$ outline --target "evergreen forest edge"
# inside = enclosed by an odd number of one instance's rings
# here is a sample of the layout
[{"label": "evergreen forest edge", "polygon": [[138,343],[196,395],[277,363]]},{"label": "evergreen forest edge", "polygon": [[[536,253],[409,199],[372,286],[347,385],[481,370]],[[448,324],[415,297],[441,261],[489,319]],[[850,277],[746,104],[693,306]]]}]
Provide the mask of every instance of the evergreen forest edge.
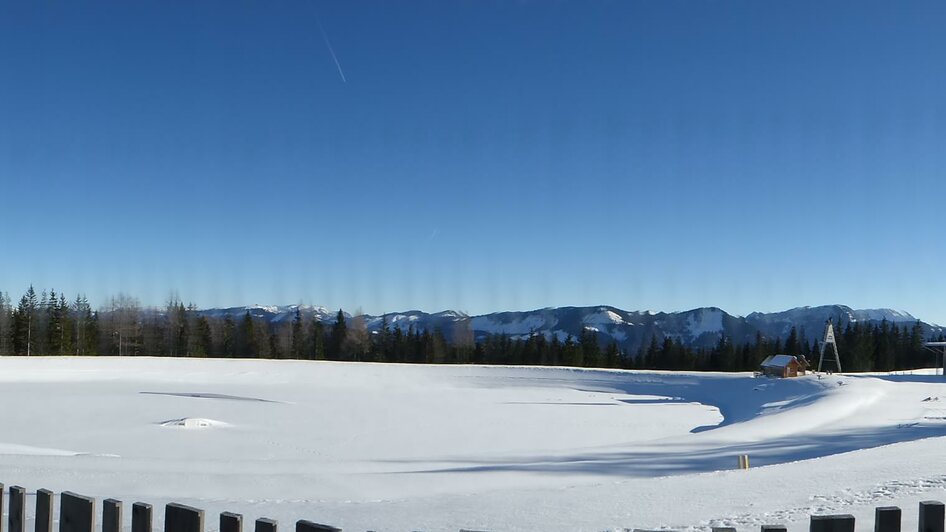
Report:
[{"label": "evergreen forest edge", "polygon": [[[613,342],[601,346],[595,333],[587,330],[563,340],[536,332],[524,339],[496,333],[474,341],[472,330],[456,335],[450,343],[440,329],[422,330],[410,326],[407,331],[384,322],[379,331],[369,332],[361,316],[347,317],[339,309],[334,323],[325,325],[318,319],[303,317],[298,309],[289,323],[271,323],[251,316],[249,311],[237,319],[230,315],[219,318],[201,315],[193,305],[186,306],[174,297],[162,311],[142,310],[136,299],[122,295],[111,299],[104,309],[95,312],[83,295],[70,301],[53,290],[37,295],[32,285],[14,307],[8,296],[0,292],[0,356],[47,355],[109,355],[320,360],[408,363],[453,364],[537,365],[637,369],[728,371],[753,371],[766,356],[782,353],[805,356],[814,362],[820,349],[817,341],[810,344],[799,336],[794,326],[786,338],[767,338],[758,333],[754,341],[736,344],[723,335],[713,348],[695,348],[683,345],[677,338],[652,336],[649,344],[630,354]],[[901,326],[884,320],[879,323],[845,322],[838,317],[837,343],[846,371],[894,371],[935,365],[935,355],[925,350],[921,322]]]}]

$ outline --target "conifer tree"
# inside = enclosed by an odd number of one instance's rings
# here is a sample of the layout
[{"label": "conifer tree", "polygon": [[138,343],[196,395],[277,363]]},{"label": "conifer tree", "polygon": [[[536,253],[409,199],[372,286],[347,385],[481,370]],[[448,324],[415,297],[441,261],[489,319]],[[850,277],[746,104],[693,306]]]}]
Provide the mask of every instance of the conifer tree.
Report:
[{"label": "conifer tree", "polygon": [[281,358],[281,355],[278,338],[274,330],[269,334],[269,357],[274,359]]},{"label": "conifer tree", "polygon": [[173,335],[173,350],[174,356],[190,356],[189,350],[190,344],[190,326],[188,312],[182,302],[178,301],[173,311],[175,316],[173,322],[174,326]]},{"label": "conifer tree", "polygon": [[[391,345],[392,356],[394,362],[405,362],[405,350],[404,343],[405,343],[403,331],[399,325],[395,325],[392,335]],[[482,363],[482,360],[478,361]]]},{"label": "conifer tree", "polygon": [[597,338],[597,333],[591,330],[583,329],[579,338],[579,342],[582,355],[582,361],[581,365],[588,367],[601,367],[600,356],[600,350]]},{"label": "conifer tree", "polygon": [[340,308],[336,316],[336,321],[332,328],[330,338],[330,343],[329,358],[333,360],[339,360],[343,358],[342,351],[347,334],[347,328],[345,318],[343,312]]},{"label": "conifer tree", "polygon": [[800,347],[798,335],[796,327],[792,326],[788,337],[786,340],[784,349],[785,353],[794,356],[800,353]]},{"label": "conifer tree", "polygon": [[101,354],[96,350],[99,344],[100,336],[99,317],[98,312],[93,313],[90,306],[87,303],[85,307],[84,330],[83,338],[84,346],[84,354],[88,355]]},{"label": "conifer tree", "polygon": [[221,354],[227,358],[232,358],[236,357],[236,328],[233,318],[228,313],[224,318],[221,342]]},{"label": "conifer tree", "polygon": [[200,316],[195,320],[194,347],[193,356],[198,357],[207,357],[212,354],[213,346],[211,328],[208,319],[204,316]]},{"label": "conifer tree", "polygon": [[583,353],[579,346],[574,342],[573,337],[569,334],[564,341],[563,348],[562,363],[566,366],[583,366]]},{"label": "conifer tree", "polygon": [[302,328],[302,318],[300,309],[297,307],[292,321],[291,328],[290,353],[290,358],[299,359],[305,358],[304,353],[305,339]]},{"label": "conifer tree", "polygon": [[310,323],[307,337],[308,353],[307,358],[311,360],[323,360],[326,358],[325,347],[325,337],[324,328],[317,316],[314,316]]},{"label": "conifer tree", "polygon": [[72,354],[75,349],[75,331],[76,321],[75,316],[66,298],[64,293],[60,293],[58,306],[60,317],[60,337],[59,342],[60,346],[59,355],[65,355]]},{"label": "conifer tree", "polygon": [[36,354],[33,349],[35,340],[37,325],[37,315],[38,300],[34,289],[31,284],[29,288],[21,298],[17,307],[13,315],[12,340],[14,354],[19,355],[28,355]]},{"label": "conifer tree", "polygon": [[604,366],[610,368],[616,368],[620,367],[620,351],[617,343],[613,341],[609,343],[609,344],[606,350],[604,358],[605,361]]},{"label": "conifer tree", "polygon": [[0,291],[0,356],[4,356],[12,354],[12,348],[11,341],[13,332],[12,329],[12,309],[10,300],[8,294]]},{"label": "conifer tree", "polygon": [[386,315],[381,315],[381,325],[373,343],[374,355],[374,360],[384,362],[391,361],[391,331],[390,331]]},{"label": "conifer tree", "polygon": [[248,310],[246,311],[238,329],[236,334],[237,344],[237,351],[236,356],[243,358],[249,358],[258,357],[259,352],[259,348],[256,341],[256,337],[254,329],[254,321]]},{"label": "conifer tree", "polygon": [[45,311],[47,328],[46,333],[46,355],[62,355],[65,333],[64,329],[65,325],[64,321],[66,308],[60,306],[61,299],[57,294],[55,290],[51,290]]}]

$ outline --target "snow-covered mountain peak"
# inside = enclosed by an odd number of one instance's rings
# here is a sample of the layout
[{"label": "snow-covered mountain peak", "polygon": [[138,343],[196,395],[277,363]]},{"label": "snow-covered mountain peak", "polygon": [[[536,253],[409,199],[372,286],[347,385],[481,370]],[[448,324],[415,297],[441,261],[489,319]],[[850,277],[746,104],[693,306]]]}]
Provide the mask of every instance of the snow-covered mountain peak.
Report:
[{"label": "snow-covered mountain peak", "polygon": [[[759,333],[766,338],[787,338],[793,328],[799,336],[809,342],[821,339],[827,319],[833,319],[839,330],[851,323],[879,323],[885,319],[894,326],[907,327],[916,322],[916,317],[904,311],[880,308],[856,310],[844,305],[803,306],[771,313],[754,312],[743,317],[731,315],[717,307],[703,307],[680,312],[628,311],[609,306],[545,308],[520,312],[501,312],[472,316],[452,309],[431,314],[418,310],[389,313],[382,316],[360,315],[369,331],[378,331],[385,325],[391,329],[439,330],[450,340],[454,334],[472,335],[479,340],[491,335],[502,334],[518,339],[524,339],[536,334],[563,340],[567,337],[578,338],[585,330],[595,333],[601,346],[614,342],[627,352],[634,352],[654,338],[661,340],[670,336],[691,347],[713,347],[723,335],[736,343],[752,342]],[[320,306],[304,305],[256,306],[200,311],[204,315],[220,318],[227,316],[238,318],[248,312],[255,318],[267,321],[277,327],[293,321],[297,310],[305,320],[316,319],[326,324],[334,323],[337,312]],[[943,334],[946,330],[938,326],[921,322],[925,336]],[[348,320],[352,314],[342,313]]]}]

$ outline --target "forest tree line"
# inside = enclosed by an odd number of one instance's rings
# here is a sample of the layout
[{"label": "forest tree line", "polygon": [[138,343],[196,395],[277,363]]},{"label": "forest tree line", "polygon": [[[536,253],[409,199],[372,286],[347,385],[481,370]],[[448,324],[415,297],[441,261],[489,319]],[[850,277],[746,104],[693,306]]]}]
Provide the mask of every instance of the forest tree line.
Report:
[{"label": "forest tree line", "polygon": [[[143,308],[135,298],[122,295],[109,299],[101,309],[93,310],[83,295],[70,300],[54,290],[37,294],[32,285],[14,306],[7,294],[0,292],[0,356],[55,355],[105,355],[291,359],[450,364],[543,365],[640,369],[743,371],[757,370],[760,362],[771,354],[805,355],[815,366],[820,348],[817,341],[808,343],[793,327],[787,338],[767,338],[758,333],[752,342],[736,343],[724,335],[713,348],[695,348],[682,344],[678,338],[652,336],[650,341],[635,352],[626,352],[614,341],[601,346],[597,333],[585,330],[576,337],[545,336],[539,332],[520,339],[498,334],[475,340],[468,321],[458,323],[448,336],[441,330],[402,329],[383,320],[378,330],[369,332],[364,316],[347,317],[339,310],[333,324],[305,317],[297,310],[292,320],[274,323],[251,316],[248,311],[241,316],[210,317],[172,297],[163,309]],[[845,371],[889,371],[937,365],[936,356],[923,348],[923,331],[920,322],[902,326],[886,321],[878,323],[842,322],[839,316],[837,342]]]}]

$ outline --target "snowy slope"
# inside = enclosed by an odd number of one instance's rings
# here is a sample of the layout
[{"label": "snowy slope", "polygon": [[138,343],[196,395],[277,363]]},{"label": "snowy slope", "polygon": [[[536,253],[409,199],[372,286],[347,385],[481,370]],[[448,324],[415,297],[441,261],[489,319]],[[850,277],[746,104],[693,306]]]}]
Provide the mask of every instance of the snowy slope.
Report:
[{"label": "snowy slope", "polygon": [[[349,364],[328,362],[127,358],[0,358],[0,426],[11,428],[0,433],[0,482],[161,503],[171,498],[212,511],[235,510],[252,517],[309,518],[353,530],[598,530],[671,526],[677,529],[727,523],[749,531],[764,522],[787,522],[793,530],[805,530],[808,512],[850,511],[866,517],[874,505],[900,502],[911,507],[921,498],[946,498],[946,439],[946,385],[939,375],[872,375],[770,380],[745,374],[634,372],[547,368]],[[754,468],[734,472],[737,454],[749,453]],[[905,527],[916,517],[905,511]]]}]

